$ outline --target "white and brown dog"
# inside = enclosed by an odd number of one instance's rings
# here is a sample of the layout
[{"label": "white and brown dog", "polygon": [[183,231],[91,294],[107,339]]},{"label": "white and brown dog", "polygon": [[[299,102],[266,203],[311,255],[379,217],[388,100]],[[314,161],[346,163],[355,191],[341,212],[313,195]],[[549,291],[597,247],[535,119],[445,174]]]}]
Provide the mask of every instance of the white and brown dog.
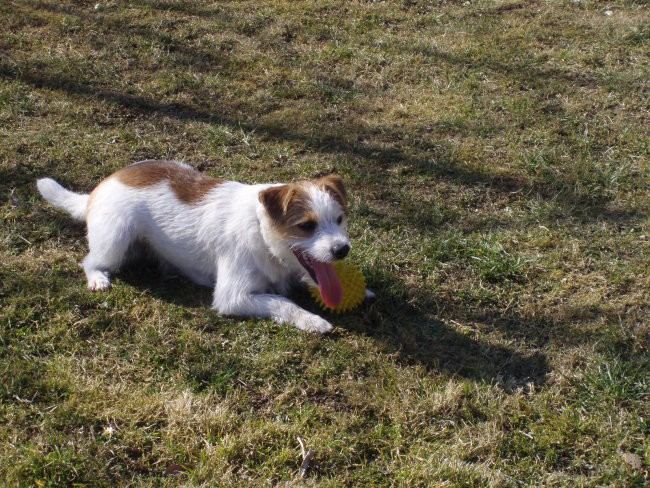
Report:
[{"label": "white and brown dog", "polygon": [[289,184],[266,184],[250,185],[210,178],[181,162],[147,160],[123,168],[104,180],[88,195],[70,192],[48,177],[37,181],[38,189],[48,202],[87,223],[89,252],[83,262],[90,290],[107,290],[110,286],[110,275],[125,262],[131,248],[137,244],[146,244],[159,258],[196,283],[214,287],[213,308],[226,315],[272,318],[279,322],[288,322],[305,331],[327,333],[333,326],[324,319],[301,308],[284,296],[296,281],[317,284],[326,303],[333,307],[342,299],[342,287],[331,263],[345,257],[351,248],[346,229],[346,193],[342,180],[335,174],[311,181],[300,181]]}]

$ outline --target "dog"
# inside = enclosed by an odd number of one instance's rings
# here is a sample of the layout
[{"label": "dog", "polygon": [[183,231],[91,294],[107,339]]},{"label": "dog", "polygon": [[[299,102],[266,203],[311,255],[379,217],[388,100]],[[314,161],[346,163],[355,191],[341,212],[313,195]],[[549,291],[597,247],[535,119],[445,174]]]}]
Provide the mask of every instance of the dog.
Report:
[{"label": "dog", "polygon": [[[42,196],[54,206],[67,212],[75,219],[86,222],[89,251],[83,262],[89,290],[105,291],[111,286],[111,275],[126,262],[131,250],[144,244],[164,263],[197,284],[214,287],[212,307],[222,315],[271,318],[280,323],[289,323],[304,331],[326,333],[334,327],[323,318],[303,309],[285,297],[295,283],[317,285],[326,304],[334,308],[342,299],[341,284],[331,263],[346,257],[351,247],[346,228],[348,215],[346,190],[341,178],[334,174],[312,180],[281,184],[247,184],[208,177],[185,163],[175,161],[145,160],[123,168],[102,181],[89,195],[69,191],[50,178],[39,179],[36,184]],[[366,289],[368,298],[375,295]]]}]

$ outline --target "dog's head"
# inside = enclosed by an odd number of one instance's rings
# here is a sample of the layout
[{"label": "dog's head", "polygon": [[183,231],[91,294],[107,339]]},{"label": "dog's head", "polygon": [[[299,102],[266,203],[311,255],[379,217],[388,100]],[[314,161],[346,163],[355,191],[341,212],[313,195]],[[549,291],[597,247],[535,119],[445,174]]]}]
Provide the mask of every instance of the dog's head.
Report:
[{"label": "dog's head", "polygon": [[261,192],[259,198],[270,220],[274,241],[291,251],[295,266],[300,269],[305,278],[311,278],[319,287],[324,301],[331,306],[336,306],[342,298],[341,285],[331,263],[344,258],[350,250],[350,242],[346,231],[347,217],[347,200],[345,188],[340,177],[332,174],[315,180],[294,182],[290,184],[271,187]]}]

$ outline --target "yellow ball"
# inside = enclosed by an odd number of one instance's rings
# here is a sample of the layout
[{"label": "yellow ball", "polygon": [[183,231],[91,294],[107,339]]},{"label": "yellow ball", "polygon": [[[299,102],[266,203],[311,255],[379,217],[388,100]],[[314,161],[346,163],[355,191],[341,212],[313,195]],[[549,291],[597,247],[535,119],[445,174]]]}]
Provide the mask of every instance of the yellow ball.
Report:
[{"label": "yellow ball", "polygon": [[344,312],[354,309],[362,303],[365,297],[366,284],[364,276],[358,267],[343,261],[337,261],[332,264],[340,281],[343,293],[343,297],[340,303],[334,308],[329,307],[324,301],[317,286],[310,287],[310,293],[323,309],[337,313]]}]

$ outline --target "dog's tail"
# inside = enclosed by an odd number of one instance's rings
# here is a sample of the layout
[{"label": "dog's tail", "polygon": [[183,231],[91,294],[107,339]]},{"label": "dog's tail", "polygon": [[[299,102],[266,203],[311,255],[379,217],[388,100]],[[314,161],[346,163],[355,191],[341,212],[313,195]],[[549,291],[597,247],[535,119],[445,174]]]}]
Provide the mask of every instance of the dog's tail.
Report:
[{"label": "dog's tail", "polygon": [[45,199],[54,206],[63,210],[70,214],[75,220],[85,221],[86,210],[90,195],[74,193],[66,189],[52,179],[48,178],[44,178],[37,181],[38,190]]}]

